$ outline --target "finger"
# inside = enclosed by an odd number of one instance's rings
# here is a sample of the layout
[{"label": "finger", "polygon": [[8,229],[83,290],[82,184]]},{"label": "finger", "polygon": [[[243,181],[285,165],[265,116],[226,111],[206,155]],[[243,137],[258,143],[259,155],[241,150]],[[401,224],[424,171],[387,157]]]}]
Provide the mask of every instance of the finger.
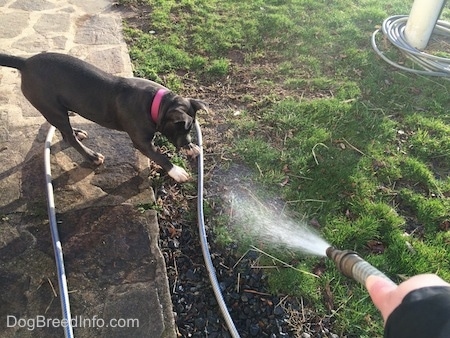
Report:
[{"label": "finger", "polygon": [[369,276],[366,281],[366,287],[372,300],[374,304],[380,311],[384,320],[385,321],[394,308],[398,306],[401,301],[394,298],[390,297],[390,294],[397,289],[397,285],[390,281],[384,278],[377,276]]}]

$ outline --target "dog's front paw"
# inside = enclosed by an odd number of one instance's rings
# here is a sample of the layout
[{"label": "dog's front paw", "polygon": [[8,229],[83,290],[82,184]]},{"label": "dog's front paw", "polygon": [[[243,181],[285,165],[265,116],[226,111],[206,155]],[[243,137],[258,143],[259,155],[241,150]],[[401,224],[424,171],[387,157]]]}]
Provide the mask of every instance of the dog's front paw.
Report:
[{"label": "dog's front paw", "polygon": [[169,170],[168,173],[173,179],[179,183],[183,183],[188,181],[190,179],[190,175],[182,168],[176,165],[173,165],[172,169]]}]

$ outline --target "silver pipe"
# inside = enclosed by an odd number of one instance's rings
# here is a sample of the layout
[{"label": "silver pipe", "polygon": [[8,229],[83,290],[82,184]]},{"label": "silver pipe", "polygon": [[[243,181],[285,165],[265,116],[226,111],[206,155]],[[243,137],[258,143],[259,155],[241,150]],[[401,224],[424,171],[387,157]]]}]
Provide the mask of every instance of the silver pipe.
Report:
[{"label": "silver pipe", "polygon": [[198,143],[200,150],[198,158],[198,187],[197,208],[199,232],[203,256],[216,299],[229,330],[232,337],[239,338],[239,334],[230,315],[222,295],[210,254],[206,231],[205,228],[203,208],[203,193],[204,189],[203,180],[204,163],[203,154],[202,136],[200,127],[198,121],[196,121],[195,126],[197,135]]},{"label": "silver pipe", "polygon": [[73,330],[71,318],[70,304],[69,299],[67,281],[64,265],[63,255],[61,242],[59,236],[57,225],[54,199],[51,173],[50,158],[51,153],[50,151],[52,139],[55,131],[55,127],[51,126],[46,137],[44,151],[44,162],[47,197],[47,204],[48,214],[51,232],[58,277],[59,290],[61,301],[62,312],[66,325],[63,325],[65,338],[73,338]]}]

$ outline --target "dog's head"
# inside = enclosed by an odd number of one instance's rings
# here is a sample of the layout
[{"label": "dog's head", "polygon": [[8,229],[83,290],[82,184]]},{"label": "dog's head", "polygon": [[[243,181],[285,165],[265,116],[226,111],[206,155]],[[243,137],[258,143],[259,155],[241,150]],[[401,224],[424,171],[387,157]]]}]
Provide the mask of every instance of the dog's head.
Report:
[{"label": "dog's head", "polygon": [[194,125],[196,114],[198,110],[203,110],[207,111],[208,108],[206,103],[195,99],[184,98],[177,95],[168,105],[165,109],[164,115],[161,121],[160,130],[163,135],[178,149],[182,148],[187,149],[188,155],[195,156],[199,154],[199,151],[197,146],[193,144],[190,136],[190,132]]}]

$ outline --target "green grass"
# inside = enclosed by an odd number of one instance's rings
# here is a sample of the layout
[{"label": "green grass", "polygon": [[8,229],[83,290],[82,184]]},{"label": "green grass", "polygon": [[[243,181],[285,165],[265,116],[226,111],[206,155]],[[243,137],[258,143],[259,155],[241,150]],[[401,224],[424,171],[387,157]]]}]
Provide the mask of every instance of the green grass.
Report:
[{"label": "green grass", "polygon": [[[254,179],[283,198],[291,208],[318,220],[324,237],[336,247],[357,250],[369,261],[396,280],[419,273],[433,272],[450,281],[450,231],[444,226],[450,219],[450,144],[449,83],[440,79],[422,77],[394,70],[378,58],[370,46],[370,35],[389,15],[409,13],[413,1],[344,0],[335,2],[320,0],[260,0],[250,2],[233,0],[149,0],[145,3],[151,8],[145,32],[131,26],[126,29],[131,55],[137,75],[157,80],[180,92],[192,92],[191,83],[212,88],[224,88],[216,84],[226,83],[239,94],[231,99],[243,112],[235,116],[230,113],[227,94],[219,89],[213,93],[223,106],[218,108],[232,130],[233,138],[227,138],[227,157],[246,163],[255,170]],[[268,277],[274,292],[303,297],[319,316],[330,316],[335,332],[350,337],[378,337],[382,335],[381,320],[363,288],[342,276],[327,260],[321,278],[308,277],[288,268]],[[301,258],[298,268],[312,272],[320,260],[312,258]],[[215,233],[227,243],[233,238],[226,233],[225,220],[220,217]],[[324,295],[328,287],[333,297],[333,313],[326,309]],[[382,254],[371,247],[375,240],[382,249]],[[395,57],[399,54],[392,49],[386,52]],[[445,8],[443,16],[448,19],[449,11]]]}]

